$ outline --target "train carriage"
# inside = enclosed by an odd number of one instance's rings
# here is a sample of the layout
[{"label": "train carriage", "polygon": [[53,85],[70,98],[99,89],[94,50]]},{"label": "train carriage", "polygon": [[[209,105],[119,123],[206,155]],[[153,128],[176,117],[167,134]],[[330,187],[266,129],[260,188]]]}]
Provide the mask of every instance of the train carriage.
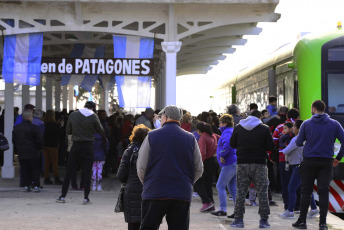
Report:
[{"label": "train carriage", "polygon": [[[298,108],[300,111],[300,118],[304,120],[311,118],[311,105],[314,100],[322,99],[327,105],[326,112],[334,119],[340,122],[344,127],[344,32],[340,30],[329,33],[319,34],[310,34],[303,37],[296,43],[290,43],[280,48],[265,58],[257,65],[242,71],[232,80],[227,82],[219,87],[215,95],[219,111],[224,112],[226,106],[235,102],[242,111],[247,111],[249,103],[257,103],[260,110],[266,108],[269,95],[277,96],[278,100],[278,106],[286,105],[290,108]],[[341,162],[334,170],[333,180],[330,186],[330,203],[329,210],[333,212],[344,213],[344,157]],[[335,155],[339,150],[340,144],[335,142],[334,149]],[[314,191],[318,190],[315,182]]]}]

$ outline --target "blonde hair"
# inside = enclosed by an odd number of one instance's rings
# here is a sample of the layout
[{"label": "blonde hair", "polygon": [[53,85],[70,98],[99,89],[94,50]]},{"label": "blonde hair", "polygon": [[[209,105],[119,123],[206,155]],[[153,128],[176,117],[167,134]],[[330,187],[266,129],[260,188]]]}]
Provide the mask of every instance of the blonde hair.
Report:
[{"label": "blonde hair", "polygon": [[148,135],[148,132],[152,130],[148,128],[148,127],[142,124],[141,124],[134,126],[131,136],[129,138],[130,142],[137,142],[142,143],[147,135]]},{"label": "blonde hair", "polygon": [[234,127],[234,120],[232,115],[228,114],[224,114],[220,117],[219,121],[222,123],[226,123],[227,125],[225,126],[230,127]]},{"label": "blonde hair", "polygon": [[183,124],[186,123],[190,122],[192,119],[192,117],[190,113],[188,112],[186,113],[182,116],[182,122]]}]

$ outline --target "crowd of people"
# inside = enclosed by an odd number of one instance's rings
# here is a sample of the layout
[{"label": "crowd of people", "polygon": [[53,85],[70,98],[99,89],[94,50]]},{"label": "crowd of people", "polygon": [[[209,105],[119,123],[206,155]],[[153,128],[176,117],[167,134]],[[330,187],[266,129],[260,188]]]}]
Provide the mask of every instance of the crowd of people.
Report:
[{"label": "crowd of people", "polygon": [[[259,228],[269,228],[270,206],[278,205],[272,198],[272,192],[282,193],[284,210],[280,218],[295,218],[294,213],[300,213],[298,220],[292,225],[297,229],[307,229],[306,219],[320,215],[319,230],[327,229],[326,220],[329,198],[329,184],[331,180],[332,166],[336,166],[343,156],[344,150],[340,150],[337,157],[333,159],[333,145],[336,138],[344,145],[344,131],[340,124],[325,113],[326,104],[318,99],[312,105],[312,118],[304,122],[299,119],[299,112],[296,108],[289,109],[284,106],[277,108],[277,98],[272,96],[266,109],[259,111],[257,105],[253,103],[249,105],[250,110],[242,114],[237,105],[230,105],[225,113],[219,115],[212,111],[193,116],[187,111],[172,105],[165,107],[162,111],[148,108],[141,114],[135,116],[118,111],[109,117],[104,110],[95,111],[95,103],[88,101],[81,110],[56,112],[50,109],[45,113],[37,111],[32,104],[26,105],[22,114],[16,116],[13,134],[14,152],[18,154],[21,176],[20,185],[27,191],[33,190],[38,193],[41,189],[40,174],[44,175],[44,184],[62,185],[62,192],[56,201],[64,204],[70,183],[73,189],[85,190],[83,204],[90,204],[89,191],[102,191],[101,180],[116,172],[118,180],[125,184],[123,200],[125,220],[128,224],[128,229],[158,229],[165,215],[170,229],[182,230],[189,228],[189,212],[192,196],[199,196],[202,201],[200,212],[235,219],[229,226],[243,228],[244,222],[245,205],[259,206]],[[320,213],[315,203],[312,191],[314,180],[317,178]],[[234,212],[227,216],[227,205],[228,193],[234,203]],[[67,167],[63,182],[59,176],[58,165]],[[219,202],[216,209],[213,191],[214,182],[218,191]],[[80,187],[76,181],[76,173],[80,168],[81,172]],[[54,181],[50,179],[52,170]]]}]

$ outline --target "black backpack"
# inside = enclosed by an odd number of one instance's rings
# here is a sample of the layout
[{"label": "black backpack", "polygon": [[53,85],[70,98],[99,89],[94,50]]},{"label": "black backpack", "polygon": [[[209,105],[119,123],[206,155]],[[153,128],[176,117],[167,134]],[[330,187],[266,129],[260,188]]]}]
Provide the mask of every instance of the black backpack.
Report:
[{"label": "black backpack", "polygon": [[5,151],[9,149],[9,144],[7,139],[0,131],[0,149],[1,151]]}]

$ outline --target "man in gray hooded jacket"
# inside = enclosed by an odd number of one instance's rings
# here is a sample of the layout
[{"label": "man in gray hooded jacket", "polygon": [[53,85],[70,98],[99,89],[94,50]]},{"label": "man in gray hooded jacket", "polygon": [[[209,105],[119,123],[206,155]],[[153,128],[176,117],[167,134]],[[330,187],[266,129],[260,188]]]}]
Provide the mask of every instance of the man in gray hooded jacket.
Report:
[{"label": "man in gray hooded jacket", "polygon": [[233,227],[244,227],[243,217],[245,210],[245,198],[251,182],[253,182],[256,191],[259,198],[259,213],[261,218],[259,224],[259,228],[269,228],[268,218],[270,213],[268,195],[268,173],[266,163],[267,155],[267,151],[272,151],[275,147],[269,127],[261,122],[261,113],[258,111],[253,111],[249,117],[243,120],[235,127],[230,140],[230,146],[235,149],[237,149],[237,194],[234,211],[236,220],[229,225]]}]

